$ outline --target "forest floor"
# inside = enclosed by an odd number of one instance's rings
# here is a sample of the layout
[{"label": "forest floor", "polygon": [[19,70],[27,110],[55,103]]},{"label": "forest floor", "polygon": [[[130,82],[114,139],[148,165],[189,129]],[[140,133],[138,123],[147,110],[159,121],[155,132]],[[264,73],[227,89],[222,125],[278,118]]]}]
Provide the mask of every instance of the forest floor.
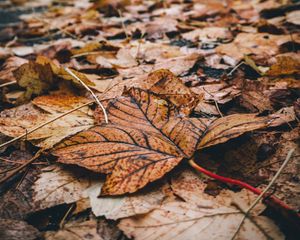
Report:
[{"label": "forest floor", "polygon": [[300,226],[300,151],[299,147],[300,91],[300,5],[298,1],[280,0],[212,0],[100,0],[96,1],[80,0],[7,0],[0,3],[0,239],[95,240],[117,240],[134,239],[138,240],[279,239],[298,239]]}]

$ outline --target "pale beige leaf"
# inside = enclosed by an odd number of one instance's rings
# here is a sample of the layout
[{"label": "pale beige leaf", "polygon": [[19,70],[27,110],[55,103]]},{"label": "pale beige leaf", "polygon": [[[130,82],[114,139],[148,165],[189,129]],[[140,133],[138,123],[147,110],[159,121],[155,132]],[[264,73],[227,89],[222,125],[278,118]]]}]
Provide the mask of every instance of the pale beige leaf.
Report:
[{"label": "pale beige leaf", "polygon": [[[158,239],[171,240],[182,240],[186,239],[193,240],[218,240],[231,239],[243,217],[243,214],[233,208],[226,207],[212,208],[202,208],[190,203],[180,202],[170,202],[163,205],[159,208],[146,215],[139,216],[122,220],[118,226],[128,237],[132,237],[136,240],[154,240]],[[236,239],[251,240],[263,240],[268,238],[250,221],[247,218]],[[271,220],[262,216],[253,217],[255,220],[264,231],[274,239],[284,239],[283,235]]]},{"label": "pale beige leaf", "polygon": [[166,197],[162,189],[154,190],[144,193],[140,193],[128,196],[106,197],[101,197],[100,194],[103,183],[98,183],[89,188],[86,192],[90,199],[90,202],[93,213],[97,216],[104,216],[108,219],[116,220],[120,218],[123,218],[140,214],[144,214],[147,213],[161,205],[165,197]]},{"label": "pale beige leaf", "polygon": [[84,198],[83,192],[92,185],[95,181],[90,177],[86,175],[87,173],[81,170],[77,171],[71,171],[64,168],[58,165],[54,165],[42,169],[42,172],[33,186],[34,194],[34,200],[38,205],[41,209],[48,208],[61,204],[66,203],[72,203]]}]

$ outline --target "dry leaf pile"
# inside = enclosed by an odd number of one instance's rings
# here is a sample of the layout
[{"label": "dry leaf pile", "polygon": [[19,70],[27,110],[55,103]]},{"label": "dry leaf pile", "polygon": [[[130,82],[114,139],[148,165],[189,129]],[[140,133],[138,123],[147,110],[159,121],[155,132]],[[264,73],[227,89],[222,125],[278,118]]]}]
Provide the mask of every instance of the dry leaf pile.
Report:
[{"label": "dry leaf pile", "polygon": [[[0,76],[1,103],[0,108],[0,239],[46,239],[51,240],[76,239],[135,239],[140,240],[173,239],[177,240],[194,239],[295,239],[300,225],[299,209],[300,199],[299,166],[300,66],[299,4],[294,1],[215,1],[98,0],[36,1],[8,0],[0,3]],[[276,173],[281,173],[267,193],[248,213],[260,192],[270,183]],[[282,172],[278,172],[285,159],[289,162]]]}]

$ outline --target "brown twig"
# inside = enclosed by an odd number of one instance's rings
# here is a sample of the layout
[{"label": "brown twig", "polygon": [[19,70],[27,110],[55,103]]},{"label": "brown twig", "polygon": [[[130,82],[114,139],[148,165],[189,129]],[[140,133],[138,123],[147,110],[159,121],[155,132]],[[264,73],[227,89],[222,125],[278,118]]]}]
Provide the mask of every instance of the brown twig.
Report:
[{"label": "brown twig", "polygon": [[38,151],[30,160],[18,167],[13,170],[6,176],[1,179],[0,180],[0,184],[2,184],[8,180],[22,170],[27,166],[29,165],[38,158],[39,158],[43,150],[42,149]]}]

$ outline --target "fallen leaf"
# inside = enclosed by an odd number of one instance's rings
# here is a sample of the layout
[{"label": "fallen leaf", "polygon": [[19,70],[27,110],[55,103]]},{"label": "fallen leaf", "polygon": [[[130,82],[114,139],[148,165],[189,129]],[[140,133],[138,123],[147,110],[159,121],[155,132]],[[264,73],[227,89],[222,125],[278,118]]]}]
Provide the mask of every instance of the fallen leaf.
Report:
[{"label": "fallen leaf", "polygon": [[[52,71],[54,75],[56,75],[62,79],[74,82],[77,86],[82,86],[82,85],[76,78],[71,75],[62,67],[56,63],[52,61],[46,57],[42,56],[38,56],[36,60],[36,63],[44,66],[50,66]],[[71,69],[69,70],[73,73],[86,84],[89,86],[94,86],[95,84],[87,78],[87,76],[83,73],[77,71],[73,69]]]},{"label": "fallen leaf", "polygon": [[257,117],[256,114],[233,114],[216,120],[209,126],[204,136],[198,145],[199,150],[200,149],[225,142],[232,138],[238,137],[239,136],[246,132],[265,127],[269,126],[272,118],[264,117]]},{"label": "fallen leaf", "polygon": [[293,11],[286,14],[286,21],[289,23],[295,24],[296,25],[300,25],[300,19],[299,14],[300,16],[300,10],[295,10],[297,11]]},{"label": "fallen leaf", "polygon": [[[28,63],[26,63],[22,65],[13,72],[19,86],[26,88],[26,92],[23,97],[25,101],[31,99],[32,94],[39,95],[45,92],[50,88],[53,83],[53,74],[51,68],[49,64],[43,65],[31,61]],[[24,101],[23,100],[20,99],[20,101]]]},{"label": "fallen leaf", "polygon": [[11,48],[11,50],[16,56],[20,56],[22,57],[27,55],[35,53],[34,52],[34,48],[29,46],[17,46],[19,47],[15,47]]},{"label": "fallen leaf", "polygon": [[243,91],[240,97],[240,101],[242,106],[248,109],[252,112],[256,112],[257,110],[260,112],[262,112],[266,110],[272,110],[272,108],[271,103],[269,99],[265,97],[264,93],[260,91]]},{"label": "fallen leaf", "polygon": [[216,41],[222,39],[229,39],[232,37],[230,32],[227,28],[217,27],[205,27],[207,28],[198,29],[182,34],[182,37],[189,40],[194,41],[199,41],[203,42],[203,43]]},{"label": "fallen leaf", "polygon": [[300,70],[300,57],[294,54],[290,54],[288,55],[281,55],[276,57],[276,63],[271,66],[269,70],[266,74],[270,76],[279,76],[284,75],[299,74]]},{"label": "fallen leaf", "polygon": [[16,220],[10,219],[0,219],[0,239],[13,240],[25,239],[28,240],[34,240],[38,238],[42,235],[39,231],[32,226],[23,221]]},{"label": "fallen leaf", "polygon": [[98,50],[101,48],[102,44],[98,42],[92,42],[88,43],[84,46],[82,48],[76,49],[72,49],[71,52],[73,55],[78,55],[91,52]]},{"label": "fallen leaf", "polygon": [[[51,113],[46,113],[42,110],[40,110],[31,103],[3,111],[0,114],[0,132],[5,135],[11,137],[17,137],[27,132],[33,128],[50,120],[60,115],[62,109],[69,109],[73,105],[69,105],[64,107],[62,106],[68,102],[63,103],[60,101],[66,97],[57,95],[51,95],[47,96],[41,96],[35,101],[33,101],[35,105],[40,106]],[[50,123],[30,134],[26,135],[26,139],[33,142],[37,146],[47,149],[51,147],[66,137],[93,126],[94,120],[92,117],[87,114],[88,108],[87,108],[76,111],[69,114]],[[81,100],[87,100],[79,96],[75,102],[75,95],[73,104],[76,106]],[[47,100],[47,103],[43,102]],[[49,104],[52,103],[52,106]]]},{"label": "fallen leaf", "polygon": [[179,116],[178,112],[170,102],[160,98],[154,94],[140,89],[136,89],[132,88],[128,93],[128,97],[121,97],[111,101],[106,111],[107,111],[110,124],[98,126],[82,132],[68,139],[56,146],[52,153],[58,157],[59,162],[79,165],[94,171],[110,174],[107,179],[102,189],[102,195],[110,194],[117,195],[129,192],[134,192],[148,183],[157,180],[176,166],[183,158],[187,158],[193,154],[199,138],[203,132],[206,125],[199,120],[195,119],[189,119]]},{"label": "fallen leaf", "polygon": [[[204,208],[232,207],[233,203],[239,206],[243,211],[247,211],[247,208],[253,203],[258,196],[253,193],[244,189],[239,192],[234,192],[230,190],[226,189],[222,189],[217,196],[213,196],[206,193],[204,189],[207,189],[207,180],[203,178],[200,174],[193,171],[187,169],[182,172],[177,176],[171,177],[171,188],[175,195],[181,198],[186,202],[196,205],[199,207]],[[263,203],[259,202],[251,212],[252,214],[257,215],[261,214],[266,207]]]},{"label": "fallen leaf", "polygon": [[231,101],[234,97],[239,96],[241,91],[234,86],[229,86],[228,84],[224,83],[214,83],[212,84],[206,84],[191,88],[191,91],[198,95],[203,95],[203,97],[205,101],[209,101],[214,103],[216,102],[220,104],[224,104]]},{"label": "fallen leaf", "polygon": [[190,89],[184,85],[180,79],[178,78],[171,72],[168,70],[162,69],[153,72],[149,74],[147,79],[141,84],[143,89],[148,89],[153,92],[161,95],[167,97],[183,114],[189,115],[194,108],[200,100],[201,96],[196,96],[198,95],[192,93]]},{"label": "fallen leaf", "polygon": [[[32,184],[35,180],[39,172],[37,168],[33,167],[27,171],[26,177],[23,180],[18,186],[18,188],[11,188],[0,196],[0,218],[5,219],[24,220],[29,213],[35,211],[36,207],[33,201],[33,197],[32,188],[31,189]],[[22,163],[26,160],[31,159],[32,155],[27,153],[21,152],[21,154],[13,152],[9,158],[15,162]],[[1,171],[5,168],[1,167]],[[0,229],[2,225],[1,223]]]},{"label": "fallen leaf", "polygon": [[[244,215],[236,209],[227,207],[211,208],[202,208],[187,202],[170,202],[162,205],[160,208],[153,211],[149,214],[121,220],[118,226],[125,233],[127,237],[131,238],[132,237],[137,240],[168,239],[180,240],[185,239],[189,239],[194,240],[199,239],[203,240],[214,239],[230,239],[234,234]],[[238,234],[237,239],[267,239],[267,238],[256,225],[255,225],[247,218]],[[284,239],[284,236],[272,221],[266,217],[262,216],[255,216],[253,218],[262,229],[275,239]]]},{"label": "fallen leaf", "polygon": [[131,79],[125,81],[116,79],[112,87],[108,88],[104,93],[99,96],[104,99],[108,99],[114,98],[119,96],[123,93],[124,89],[128,89],[132,87],[140,88],[145,90],[149,90],[162,96],[169,100],[178,108],[180,112],[188,116],[197,104],[202,98],[202,91],[198,94],[192,91],[187,87],[183,83],[181,79],[177,77],[170,71],[166,69],[159,69],[152,72],[147,76]]},{"label": "fallen leaf", "polygon": [[[87,98],[80,96],[73,95],[68,93],[55,93],[51,95],[46,95],[37,97],[32,100],[32,103],[36,106],[51,114],[63,113],[73,109],[91,101]],[[87,107],[77,111],[87,111]]]},{"label": "fallen leaf", "polygon": [[216,49],[217,52],[227,56],[231,57],[235,60],[235,64],[236,64],[243,59],[244,55],[248,55],[252,54],[257,55],[261,58],[267,59],[273,56],[279,52],[279,46],[291,40],[288,35],[273,35],[265,33],[239,33],[236,37],[232,43],[224,44],[219,45]]},{"label": "fallen leaf", "polygon": [[114,66],[122,68],[128,68],[137,66],[138,64],[137,60],[133,57],[128,49],[120,49],[117,54],[116,57],[116,59],[112,59],[108,61]]},{"label": "fallen leaf", "polygon": [[166,196],[162,190],[162,189],[151,190],[151,191],[144,193],[139,193],[131,196],[103,197],[99,196],[100,194],[103,183],[98,183],[89,188],[85,192],[89,197],[92,210],[95,216],[104,216],[108,219],[118,220],[118,219],[147,213],[161,205]]},{"label": "fallen leaf", "polygon": [[64,168],[58,165],[54,165],[42,169],[42,171],[38,178],[34,183],[33,188],[34,194],[33,199],[36,205],[41,209],[49,208],[60,204],[67,203],[72,203],[80,200],[84,197],[83,192],[92,185],[96,181],[90,176],[88,176],[86,172],[78,171],[71,171]]},{"label": "fallen leaf", "polygon": [[28,61],[28,60],[18,57],[9,57],[5,62],[2,67],[0,72],[0,76],[1,82],[3,81],[7,82],[16,80],[13,74],[14,69],[15,70],[22,65],[29,62]]}]

